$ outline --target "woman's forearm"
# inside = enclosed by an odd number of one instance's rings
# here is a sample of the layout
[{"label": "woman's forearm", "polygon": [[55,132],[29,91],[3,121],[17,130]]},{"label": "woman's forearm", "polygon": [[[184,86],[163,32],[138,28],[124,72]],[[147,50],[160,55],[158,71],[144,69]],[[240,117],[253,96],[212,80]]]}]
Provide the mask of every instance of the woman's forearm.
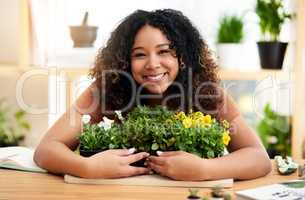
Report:
[{"label": "woman's forearm", "polygon": [[271,162],[266,153],[263,149],[252,147],[249,147],[240,149],[222,157],[211,159],[207,159],[203,160],[203,163],[205,171],[205,179],[211,180],[223,178],[231,178],[243,180],[257,178],[263,176],[267,174],[271,171]]},{"label": "woman's forearm", "polygon": [[87,172],[86,165],[86,159],[76,154],[63,144],[56,141],[49,141],[48,144],[40,144],[36,150],[34,156],[34,160],[38,166],[39,166],[45,169],[50,172],[58,174],[69,174],[78,176],[83,177],[85,177]]}]

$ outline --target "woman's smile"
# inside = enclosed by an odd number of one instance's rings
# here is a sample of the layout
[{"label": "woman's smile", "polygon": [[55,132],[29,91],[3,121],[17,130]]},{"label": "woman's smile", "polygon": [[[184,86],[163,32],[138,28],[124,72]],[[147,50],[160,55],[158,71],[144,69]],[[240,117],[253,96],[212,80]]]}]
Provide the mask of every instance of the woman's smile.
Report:
[{"label": "woman's smile", "polygon": [[168,72],[164,72],[166,73],[153,74],[149,75],[145,75],[144,74],[143,79],[150,82],[159,82],[166,78],[165,76],[168,76]]}]

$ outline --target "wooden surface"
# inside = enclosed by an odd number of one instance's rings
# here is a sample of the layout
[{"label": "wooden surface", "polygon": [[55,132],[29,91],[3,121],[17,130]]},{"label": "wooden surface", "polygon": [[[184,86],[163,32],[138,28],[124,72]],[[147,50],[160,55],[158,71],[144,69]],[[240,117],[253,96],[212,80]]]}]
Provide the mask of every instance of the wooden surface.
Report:
[{"label": "wooden surface", "polygon": [[[49,174],[44,174],[1,169],[0,170],[0,199],[23,199],[21,200],[32,199],[42,200],[49,199],[62,199],[69,200],[67,199],[84,200],[90,199],[109,200],[164,200],[162,199],[171,200],[185,200],[188,193],[187,188],[161,187],[133,186],[103,185],[88,185],[68,184],[64,182],[63,177]],[[270,174],[265,177],[248,181],[235,181],[232,189],[227,189],[225,190],[232,193],[235,191],[281,182],[298,178],[296,171],[294,174],[287,176],[280,176],[274,169]],[[200,189],[199,195],[209,194],[209,189]],[[304,164],[305,160],[301,160],[300,164]]]}]

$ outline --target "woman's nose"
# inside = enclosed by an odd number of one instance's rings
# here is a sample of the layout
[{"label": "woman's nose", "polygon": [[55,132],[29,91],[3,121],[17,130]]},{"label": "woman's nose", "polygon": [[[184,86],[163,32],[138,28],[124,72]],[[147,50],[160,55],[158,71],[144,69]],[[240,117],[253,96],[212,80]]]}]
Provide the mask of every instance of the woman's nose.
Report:
[{"label": "woman's nose", "polygon": [[145,67],[148,69],[152,69],[161,67],[160,62],[160,60],[157,55],[150,55],[147,62]]}]

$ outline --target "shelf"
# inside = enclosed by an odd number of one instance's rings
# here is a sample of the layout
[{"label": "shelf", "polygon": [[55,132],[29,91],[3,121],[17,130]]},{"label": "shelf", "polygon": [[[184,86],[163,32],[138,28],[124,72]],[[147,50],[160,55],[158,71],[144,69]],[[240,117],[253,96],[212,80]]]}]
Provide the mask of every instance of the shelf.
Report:
[{"label": "shelf", "polygon": [[248,80],[252,80],[257,81],[262,80],[269,77],[275,77],[279,79],[286,79],[288,80],[291,76],[291,72],[287,71],[279,70],[265,70],[261,69],[257,70],[243,70],[235,69],[237,70],[229,69],[220,69],[218,73],[221,80],[244,80],[244,81]]}]

